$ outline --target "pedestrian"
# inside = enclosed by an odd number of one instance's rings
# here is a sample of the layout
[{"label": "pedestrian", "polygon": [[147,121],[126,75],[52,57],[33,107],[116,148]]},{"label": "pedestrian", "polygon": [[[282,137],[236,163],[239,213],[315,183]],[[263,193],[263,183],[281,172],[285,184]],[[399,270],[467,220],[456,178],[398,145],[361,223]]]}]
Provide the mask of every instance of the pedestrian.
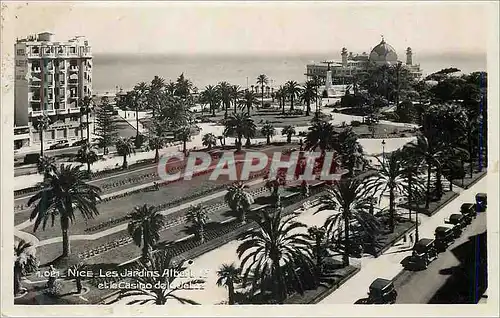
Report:
[{"label": "pedestrian", "polygon": [[414,238],[413,233],[410,233],[409,236],[410,242],[413,247],[414,242]]},{"label": "pedestrian", "polygon": [[47,287],[48,289],[52,289],[54,286],[56,278],[56,271],[53,265],[50,265],[50,275],[47,281]]}]

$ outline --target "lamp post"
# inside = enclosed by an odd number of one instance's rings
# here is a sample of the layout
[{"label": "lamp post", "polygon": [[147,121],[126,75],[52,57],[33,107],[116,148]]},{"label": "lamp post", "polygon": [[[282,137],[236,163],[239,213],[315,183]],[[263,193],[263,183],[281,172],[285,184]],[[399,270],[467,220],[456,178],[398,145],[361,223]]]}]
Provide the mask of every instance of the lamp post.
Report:
[{"label": "lamp post", "polygon": [[383,164],[385,167],[385,145],[386,143],[384,138],[382,141],[382,154]]}]

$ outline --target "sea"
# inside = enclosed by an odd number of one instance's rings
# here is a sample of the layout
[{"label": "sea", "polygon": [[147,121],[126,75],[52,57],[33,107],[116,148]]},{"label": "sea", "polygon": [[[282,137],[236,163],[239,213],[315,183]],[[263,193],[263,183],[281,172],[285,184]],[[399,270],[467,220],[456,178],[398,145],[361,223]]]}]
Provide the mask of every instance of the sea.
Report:
[{"label": "sea", "polygon": [[[306,65],[315,62],[331,59],[340,60],[340,57],[322,54],[318,54],[282,56],[273,55],[269,56],[259,55],[170,55],[148,54],[102,54],[94,54],[93,63],[93,91],[98,94],[113,93],[120,89],[129,90],[137,83],[142,81],[149,83],[155,75],[162,77],[167,81],[174,81],[181,74],[190,79],[199,90],[203,90],[207,85],[215,85],[221,81],[226,81],[234,85],[239,85],[243,88],[254,86],[258,74],[266,74],[270,80],[271,87],[277,87],[290,80],[305,82]],[[448,67],[456,67],[464,73],[486,70],[486,54],[468,54],[452,53],[450,54],[439,54],[414,56],[414,63],[419,64],[425,75],[435,72]]]}]

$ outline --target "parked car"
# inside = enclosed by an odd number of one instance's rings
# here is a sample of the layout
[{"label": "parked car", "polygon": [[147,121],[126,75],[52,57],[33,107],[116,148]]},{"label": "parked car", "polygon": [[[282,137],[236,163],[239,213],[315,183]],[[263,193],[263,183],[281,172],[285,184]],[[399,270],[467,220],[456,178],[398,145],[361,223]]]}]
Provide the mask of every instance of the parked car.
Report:
[{"label": "parked car", "polygon": [[453,228],[456,233],[458,238],[461,234],[466,225],[465,221],[465,217],[461,214],[451,214],[449,218],[445,220],[445,224],[448,224],[453,226]]},{"label": "parked car", "polygon": [[409,261],[405,264],[405,268],[410,269],[426,269],[430,263],[438,257],[438,253],[435,246],[435,240],[428,238],[422,238],[415,244],[413,250],[412,254],[409,259]]},{"label": "parked car", "polygon": [[30,154],[26,154],[24,158],[24,164],[37,164],[39,160],[40,156],[40,153],[32,153]]},{"label": "parked car", "polygon": [[476,199],[477,211],[481,212],[485,212],[487,208],[487,194],[485,193],[477,193],[475,199]]},{"label": "parked car", "polygon": [[66,148],[70,146],[68,140],[59,140],[61,141],[57,141],[54,145],[53,143],[49,148],[49,150],[52,150]]},{"label": "parked car", "polygon": [[454,231],[453,233],[453,228],[449,226],[440,226],[435,229],[435,244],[436,248],[439,252],[443,252],[444,251],[454,242],[455,238]]},{"label": "parked car", "polygon": [[395,304],[397,296],[397,292],[394,286],[393,281],[387,279],[381,278],[376,278],[369,287],[368,298],[368,304]]},{"label": "parked car", "polygon": [[86,139],[81,139],[76,141],[71,144],[71,147],[81,146],[87,143],[87,139],[85,138]]},{"label": "parked car", "polygon": [[476,207],[474,204],[470,203],[466,203],[462,204],[460,211],[462,215],[464,215],[466,223],[471,225],[472,219],[476,217]]}]

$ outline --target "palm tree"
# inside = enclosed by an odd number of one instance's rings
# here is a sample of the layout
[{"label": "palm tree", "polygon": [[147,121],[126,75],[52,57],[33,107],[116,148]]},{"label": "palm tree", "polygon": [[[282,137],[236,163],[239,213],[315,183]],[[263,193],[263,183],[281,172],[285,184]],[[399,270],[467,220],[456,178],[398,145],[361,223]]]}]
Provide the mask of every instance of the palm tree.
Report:
[{"label": "palm tree", "polygon": [[241,220],[242,224],[246,223],[246,213],[249,211],[250,207],[254,202],[253,196],[247,192],[248,186],[241,182],[236,182],[228,187],[227,193],[225,195],[224,199],[233,212],[237,213]]},{"label": "palm tree", "polygon": [[127,169],[128,165],[127,160],[127,156],[131,156],[131,154],[135,154],[135,150],[134,145],[130,137],[126,139],[124,138],[120,138],[116,141],[115,145],[118,155],[123,156],[123,162],[122,167],[123,169]]},{"label": "palm tree", "polygon": [[149,127],[149,135],[148,139],[149,147],[155,150],[155,155],[154,162],[159,162],[159,149],[163,148],[165,144],[168,125],[165,121],[161,120],[158,118],[152,118],[152,121]]},{"label": "palm tree", "polygon": [[217,87],[220,98],[224,106],[225,111],[224,118],[227,118],[228,114],[228,110],[230,106],[231,100],[231,85],[227,82],[223,81],[218,84]]},{"label": "palm tree", "polygon": [[161,104],[162,94],[164,93],[165,87],[165,80],[159,76],[155,76],[151,82],[150,86],[149,84],[149,89],[147,93],[148,106],[151,111],[152,109],[152,117],[155,118],[158,109],[160,108]]},{"label": "palm tree", "polygon": [[91,178],[91,165],[98,160],[98,157],[96,151],[94,151],[94,146],[90,144],[90,143],[87,139],[87,142],[82,145],[78,151],[77,156],[77,160],[82,163],[86,163],[87,165],[87,169],[88,177]]},{"label": "palm tree", "polygon": [[220,97],[219,92],[216,86],[210,85],[209,84],[201,94],[201,100],[205,103],[209,104],[210,109],[212,112],[212,116],[215,116],[215,111],[219,108],[220,102]]},{"label": "palm tree", "polygon": [[306,116],[309,116],[310,114],[311,107],[310,106],[312,101],[315,101],[317,97],[316,89],[316,85],[315,81],[311,80],[310,80],[308,81],[307,81],[305,86],[301,93],[300,97],[302,101],[306,104],[307,108],[306,109]]},{"label": "palm tree", "polygon": [[75,210],[79,210],[85,220],[100,214],[96,207],[97,202],[100,198],[99,193],[102,190],[96,186],[85,183],[85,172],[81,170],[81,166],[72,166],[62,164],[58,169],[56,168],[52,174],[48,175],[43,184],[43,188],[29,199],[28,206],[36,202],[33,210],[30,216],[30,221],[35,219],[34,233],[42,223],[44,230],[50,219],[53,227],[56,216],[59,216],[62,233],[63,252],[62,256],[67,257],[70,253],[69,226],[71,222],[75,222]]},{"label": "palm tree", "polygon": [[207,133],[209,134],[205,134],[202,139],[202,145],[208,148],[208,150],[209,150],[213,149],[211,148],[217,145],[217,137],[212,133]]},{"label": "palm tree", "polygon": [[284,186],[286,183],[287,172],[283,170],[279,169],[276,174],[276,177],[273,179],[268,179],[265,184],[265,186],[270,192],[271,190],[271,197],[279,201],[279,190],[280,186]]},{"label": "palm tree", "polygon": [[43,135],[44,131],[48,129],[50,125],[51,121],[49,117],[45,114],[37,121],[36,126],[39,133],[40,141],[41,144],[40,157],[43,157],[44,155],[44,150]]},{"label": "palm tree", "polygon": [[265,210],[255,220],[258,226],[256,229],[252,229],[240,235],[238,239],[244,241],[237,247],[237,253],[241,261],[243,283],[247,283],[252,278],[252,293],[259,289],[261,294],[271,292],[274,300],[282,304],[292,289],[300,293],[304,292],[306,281],[311,282],[315,276],[315,270],[312,256],[311,245],[306,234],[296,232],[307,227],[303,224],[295,221],[297,214],[282,216],[282,208],[273,211]]},{"label": "palm tree", "polygon": [[240,105],[241,109],[242,109],[246,108],[248,116],[249,114],[250,116],[251,109],[256,105],[259,103],[257,99],[256,94],[251,91],[246,90],[243,95],[242,98],[242,100],[240,100]]},{"label": "palm tree", "polygon": [[186,79],[183,73],[177,78],[177,79],[175,83],[175,91],[174,95],[185,99],[190,95],[194,87],[192,82],[188,79]]},{"label": "palm tree", "polygon": [[262,74],[257,77],[257,81],[256,84],[261,86],[261,103],[262,101],[261,107],[265,106],[264,105],[263,99],[264,97],[264,86],[268,84],[269,79],[268,78],[265,74]]},{"label": "palm tree", "polygon": [[291,143],[292,134],[293,135],[297,134],[296,133],[296,131],[294,127],[290,125],[287,126],[282,129],[281,135],[282,134],[287,136],[287,143]]},{"label": "palm tree", "polygon": [[314,226],[309,228],[308,227],[308,231],[309,239],[314,243],[313,247],[314,255],[316,259],[316,265],[319,270],[322,267],[324,251],[325,251],[325,247],[326,231],[324,227],[320,227]]},{"label": "palm tree", "polygon": [[176,134],[177,138],[183,142],[183,153],[186,154],[187,148],[187,142],[190,140],[191,136],[191,128],[187,126],[185,127],[183,127],[177,130]]},{"label": "palm tree", "polygon": [[349,173],[349,177],[352,177],[354,174],[354,168],[367,163],[363,153],[363,148],[359,142],[356,133],[352,129],[352,127],[347,127],[338,135],[337,144],[335,147],[340,156],[343,166],[348,168]]},{"label": "palm tree", "polygon": [[237,112],[238,100],[242,94],[242,91],[240,86],[238,85],[231,85],[230,90],[231,99],[233,100],[233,105],[235,114]]},{"label": "palm tree", "polygon": [[159,233],[165,224],[165,216],[160,213],[155,207],[144,204],[145,205],[135,207],[133,212],[131,212],[129,216],[128,231],[134,242],[138,247],[142,247],[142,256],[143,260],[149,260],[150,258],[153,247],[160,239]]},{"label": "palm tree", "polygon": [[139,110],[141,110],[145,109],[146,105],[146,100],[148,92],[148,86],[145,82],[141,82],[136,85],[135,85],[133,90],[134,102],[134,106],[136,118],[136,135],[135,144],[136,148],[139,148],[141,144],[140,136],[139,131]]},{"label": "palm tree", "polygon": [[225,128],[224,135],[234,135],[236,139],[236,144],[237,152],[241,151],[242,144],[242,140],[243,136],[255,135],[256,126],[252,118],[248,114],[244,113],[232,114],[226,121],[225,124]]},{"label": "palm tree", "polygon": [[48,156],[44,155],[44,156],[39,158],[37,164],[37,171],[38,173],[43,175],[44,179],[55,170],[55,158],[53,157]]},{"label": "palm tree", "polygon": [[270,144],[270,138],[275,135],[275,129],[267,120],[262,127],[261,129],[261,133],[265,136],[267,140],[266,139],[267,144]]},{"label": "palm tree", "polygon": [[290,102],[291,102],[290,106],[290,110],[293,111],[294,107],[294,100],[299,97],[302,90],[298,83],[295,81],[288,81],[285,85],[286,94],[290,97]]},{"label": "palm tree", "polygon": [[204,232],[205,226],[209,219],[206,211],[204,207],[200,205],[192,206],[188,209],[186,214],[187,222],[192,223],[193,230],[195,231],[197,237],[200,239],[201,243],[205,243],[205,237]]},{"label": "palm tree", "polygon": [[339,229],[344,229],[344,247],[343,262],[345,266],[349,266],[349,259],[350,251],[352,226],[360,226],[363,230],[363,234],[369,236],[374,242],[379,230],[379,224],[375,217],[368,212],[369,210],[371,198],[366,196],[363,183],[358,179],[348,179],[338,182],[328,190],[328,194],[323,198],[322,202],[324,205],[317,213],[324,210],[335,210],[339,212],[329,216],[325,222],[324,226],[329,236],[333,238],[336,232],[339,238],[340,243],[342,234]]},{"label": "palm tree", "polygon": [[77,294],[81,294],[83,289],[82,280],[82,276],[78,274],[82,271],[86,270],[87,267],[88,266],[81,262],[72,265],[68,268],[67,273],[67,277],[74,279],[75,279]]},{"label": "palm tree", "polygon": [[[86,127],[87,141],[90,141],[90,132],[89,119],[89,115],[92,111],[93,107],[92,106],[93,102],[91,96],[85,95],[81,102],[80,112],[82,116],[84,113],[86,116]],[[82,139],[83,139],[83,134],[81,135]]]},{"label": "palm tree", "polygon": [[335,148],[337,141],[336,135],[337,135],[333,125],[331,123],[323,121],[316,121],[310,128],[309,126],[309,131],[306,137],[305,146],[306,150],[315,150],[318,146],[322,152]]},{"label": "palm tree", "polygon": [[281,87],[276,91],[275,96],[278,99],[280,108],[282,109],[282,115],[285,115],[285,105],[286,91],[284,87],[283,86],[279,86]]},{"label": "palm tree", "polygon": [[[188,281],[183,281],[182,284],[173,282],[180,279],[177,275],[168,274],[164,275],[162,273],[182,273],[186,271],[187,267],[181,262],[174,262],[172,254],[167,251],[158,251],[152,255],[150,262],[144,262],[140,261],[136,262],[130,270],[139,272],[152,273],[160,273],[159,275],[135,275],[131,277],[131,286],[136,286],[135,289],[122,289],[119,294],[117,300],[130,297],[134,297],[135,299],[128,302],[127,305],[137,304],[142,305],[149,303],[153,303],[156,305],[165,305],[168,300],[176,300],[182,304],[190,304],[194,305],[199,304],[192,300],[175,295],[175,292],[182,289],[185,284],[192,286],[196,286],[204,283],[203,279],[195,279]],[[136,298],[142,296],[143,298]]]},{"label": "palm tree", "polygon": [[218,278],[216,282],[217,286],[225,286],[228,290],[228,295],[229,305],[233,305],[235,302],[234,297],[235,293],[234,286],[235,283],[239,283],[241,280],[240,276],[241,269],[236,266],[234,262],[230,264],[222,264],[217,273]]},{"label": "palm tree", "polygon": [[24,240],[20,240],[14,247],[14,258],[15,256],[13,274],[14,272],[14,295],[18,295],[22,289],[21,282],[21,278],[27,274],[36,271],[38,267],[38,262],[36,256],[36,251],[31,243]]}]

